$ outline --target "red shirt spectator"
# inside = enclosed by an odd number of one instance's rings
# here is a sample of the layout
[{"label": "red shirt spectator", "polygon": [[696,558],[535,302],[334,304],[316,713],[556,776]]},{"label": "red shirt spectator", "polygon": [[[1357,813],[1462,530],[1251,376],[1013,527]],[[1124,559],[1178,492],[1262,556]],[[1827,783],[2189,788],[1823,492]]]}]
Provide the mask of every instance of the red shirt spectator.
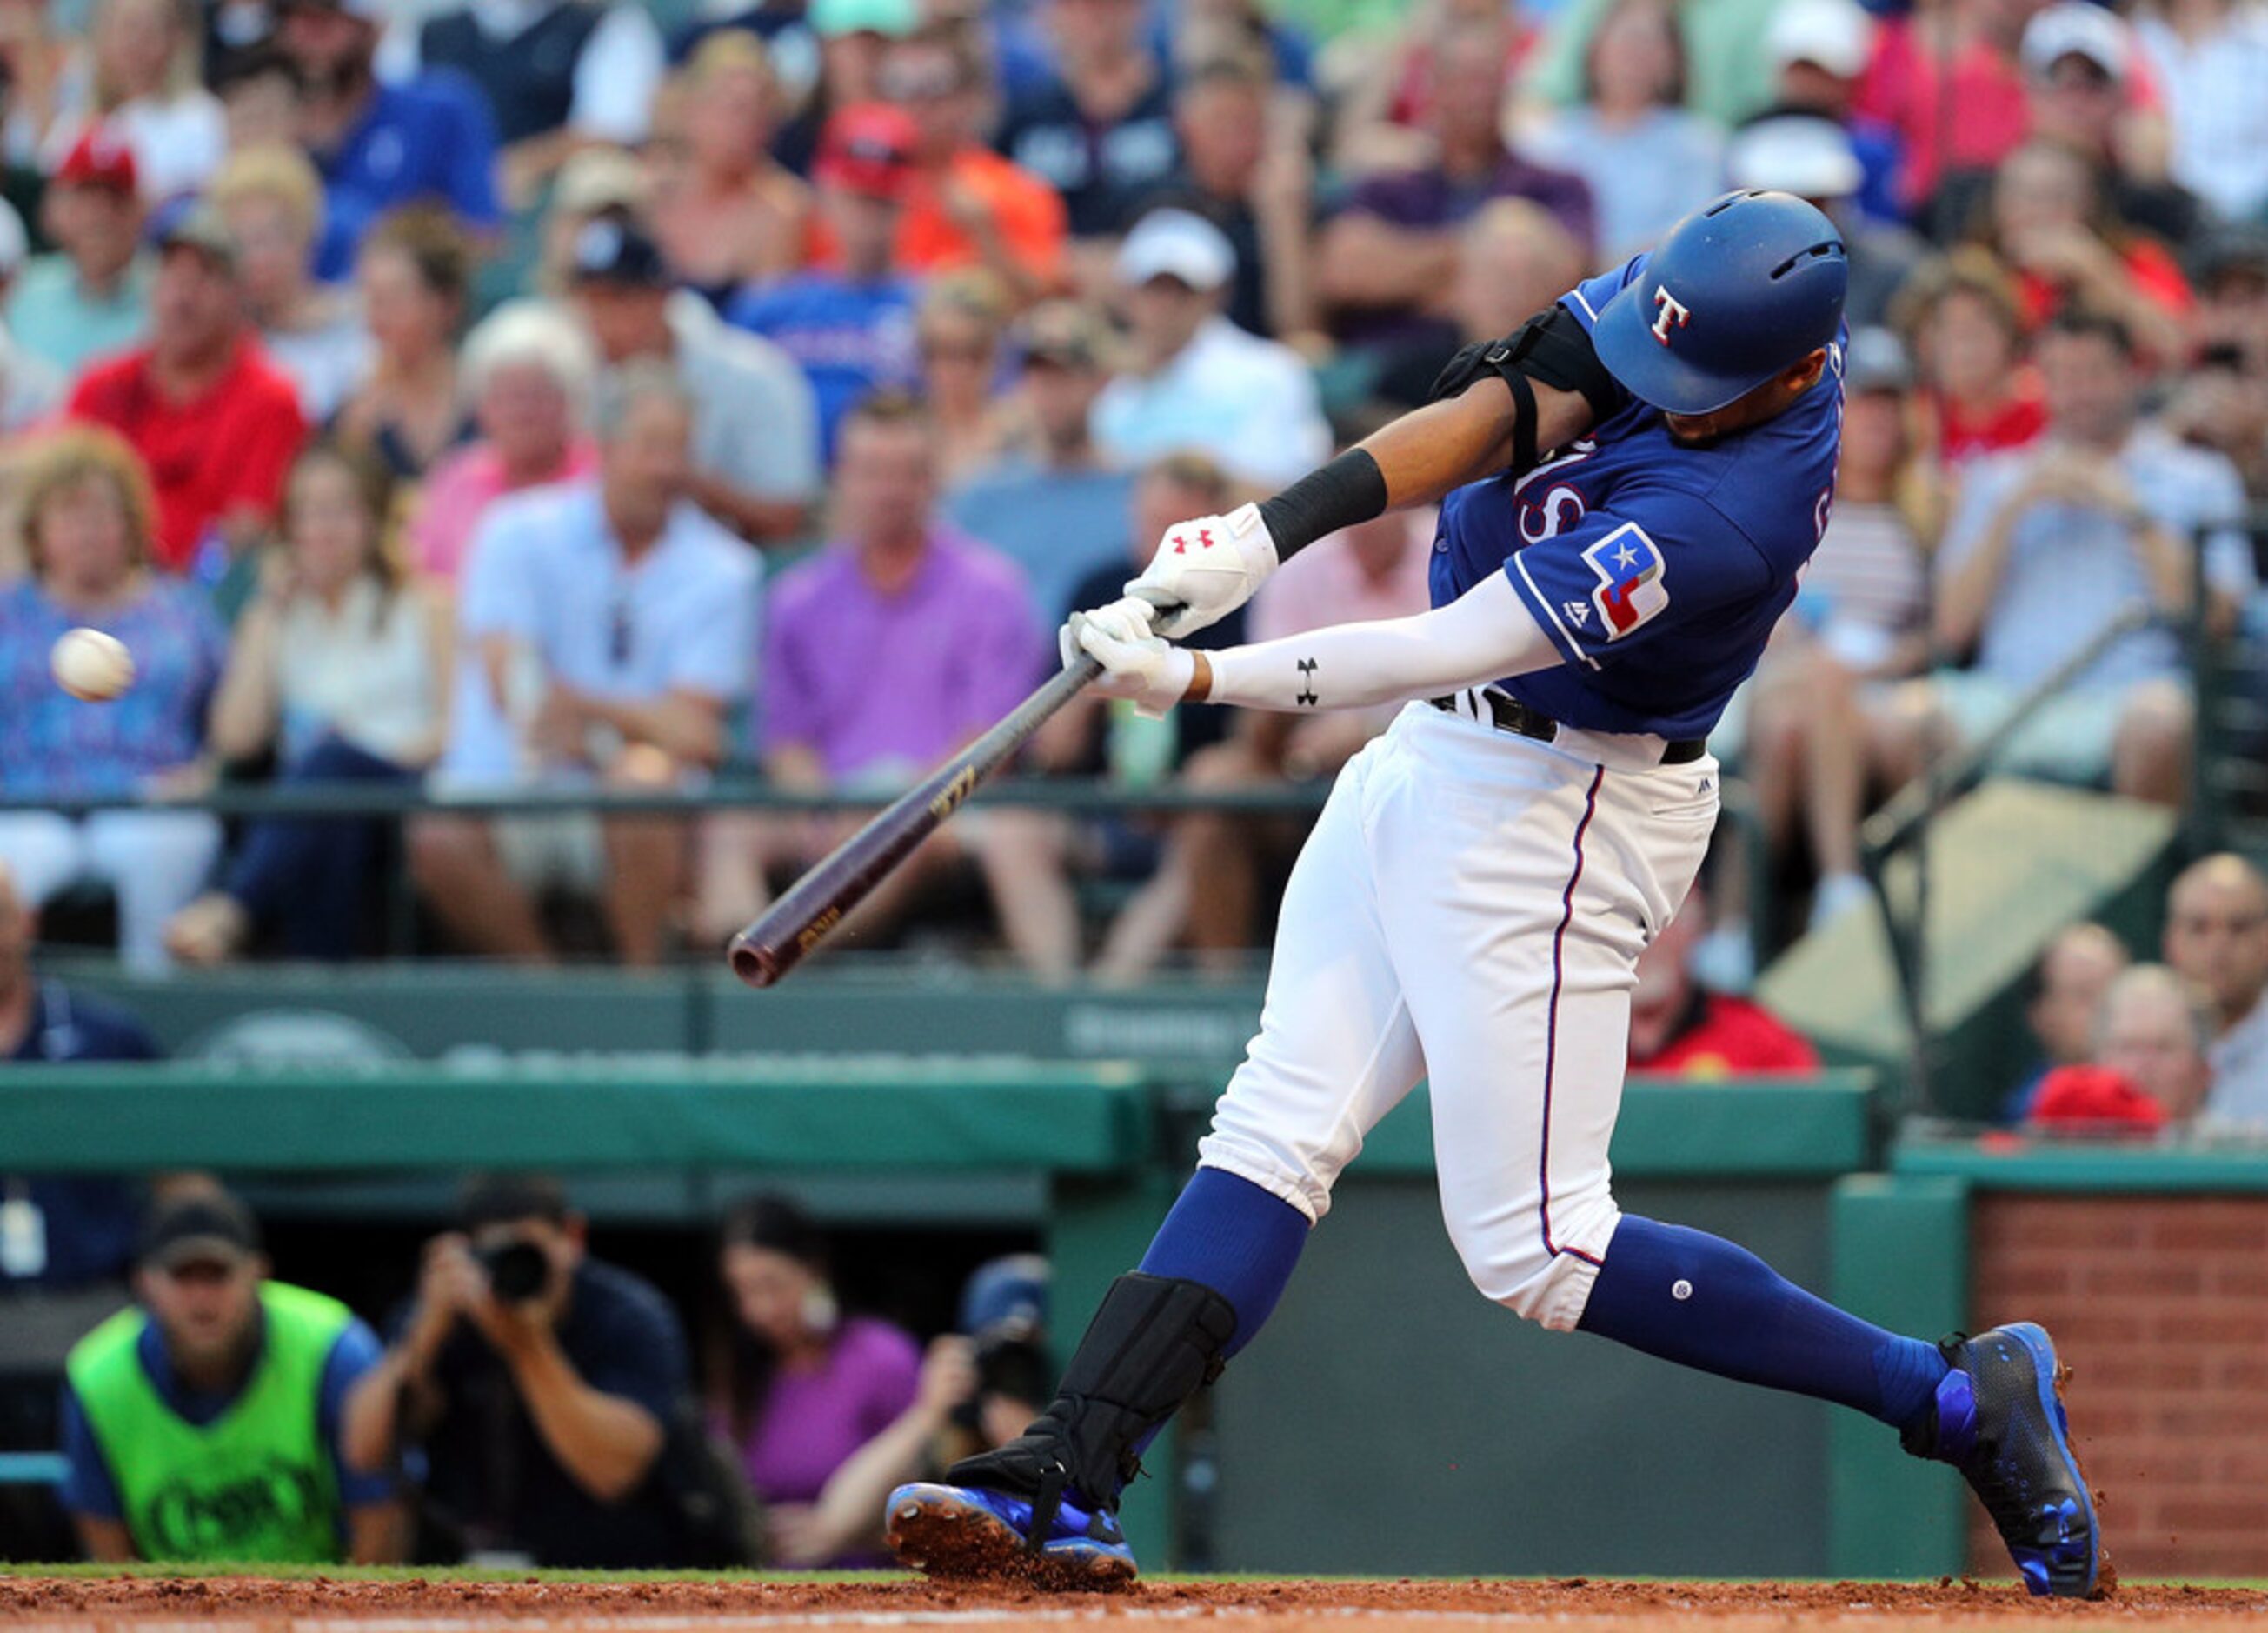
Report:
[{"label": "red shirt spectator", "polygon": [[276,511],[286,472],[307,432],[295,388],[262,356],[246,320],[232,241],[217,218],[200,210],[166,234],[152,292],[151,344],[92,367],[77,382],[67,407],[69,417],[109,426],[131,444],[148,469],[158,506],[154,553],[161,565],[175,572],[188,569],[210,534],[229,548],[247,543],[267,528]]},{"label": "red shirt spectator", "polygon": [[2035,1127],[2089,1129],[2101,1132],[2155,1132],[2167,1121],[2164,1110],[2124,1075],[2102,1066],[2073,1065],[2056,1068],[2043,1078],[2027,1120]]},{"label": "red shirt spectator", "polygon": [[1696,988],[1685,1017],[1658,1050],[1642,1058],[1634,1053],[1630,1062],[1632,1071],[1701,1078],[1729,1078],[1760,1073],[1817,1071],[1822,1062],[1812,1045],[1759,1005],[1746,1000],[1712,994]]}]

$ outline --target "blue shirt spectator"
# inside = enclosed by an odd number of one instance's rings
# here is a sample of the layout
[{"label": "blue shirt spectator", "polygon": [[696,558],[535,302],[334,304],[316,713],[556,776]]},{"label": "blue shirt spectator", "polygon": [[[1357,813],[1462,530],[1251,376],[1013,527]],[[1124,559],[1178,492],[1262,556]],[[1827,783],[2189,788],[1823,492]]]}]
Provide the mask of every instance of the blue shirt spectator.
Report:
[{"label": "blue shirt spectator", "polygon": [[473,85],[438,72],[405,85],[377,85],[362,115],[334,149],[313,154],[325,182],[325,224],[316,253],[317,276],[330,281],[346,277],[353,264],[356,248],[372,223],[394,208],[423,199],[443,202],[469,226],[493,227],[502,219],[495,184],[497,139],[494,122]]},{"label": "blue shirt spectator", "polygon": [[770,288],[743,292],[727,312],[731,322],[771,340],[803,369],[817,399],[823,456],[832,465],[840,422],[857,400],[880,388],[914,386],[919,374],[916,326],[917,289],[912,280],[893,275],[872,281],[858,281],[833,272],[800,273]]}]

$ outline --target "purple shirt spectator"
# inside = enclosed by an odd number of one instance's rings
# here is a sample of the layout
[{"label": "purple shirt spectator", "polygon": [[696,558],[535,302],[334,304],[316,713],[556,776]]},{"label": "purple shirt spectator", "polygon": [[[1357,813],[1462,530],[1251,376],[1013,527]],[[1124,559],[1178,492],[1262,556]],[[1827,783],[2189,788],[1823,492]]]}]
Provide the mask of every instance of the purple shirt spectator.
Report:
[{"label": "purple shirt spectator", "polygon": [[1459,225],[1485,203],[1497,197],[1513,196],[1534,200],[1586,244],[1595,241],[1595,211],[1589,184],[1576,174],[1535,164],[1516,152],[1506,151],[1489,175],[1477,181],[1460,181],[1438,169],[1421,169],[1376,175],[1357,186],[1345,208],[1371,213],[1395,225],[1421,229],[1444,228]]},{"label": "purple shirt spectator", "polygon": [[116,700],[99,706],[75,700],[55,685],[48,667],[54,641],[85,617],[63,608],[31,577],[0,590],[0,788],[13,795],[106,795],[130,792],[150,776],[196,760],[202,748],[206,707],[222,669],[225,637],[203,594],[180,581],[151,577],[140,596],[105,615],[99,627],[124,643],[135,661],[136,683]]},{"label": "purple shirt spectator", "polygon": [[828,1478],[852,1453],[895,1420],[913,1402],[922,1361],[914,1339],[892,1325],[865,1317],[844,1320],[817,1371],[782,1371],[772,1378],[762,1409],[739,1450],[749,1481],[768,1504],[807,1504],[816,1500]]},{"label": "purple shirt spectator", "polygon": [[762,662],[765,750],[800,745],[818,754],[830,781],[902,785],[1010,711],[1035,684],[1051,656],[1021,573],[1007,558],[958,532],[933,528],[924,559],[902,592],[878,594],[851,549],[839,545],[783,574],[773,591]]}]

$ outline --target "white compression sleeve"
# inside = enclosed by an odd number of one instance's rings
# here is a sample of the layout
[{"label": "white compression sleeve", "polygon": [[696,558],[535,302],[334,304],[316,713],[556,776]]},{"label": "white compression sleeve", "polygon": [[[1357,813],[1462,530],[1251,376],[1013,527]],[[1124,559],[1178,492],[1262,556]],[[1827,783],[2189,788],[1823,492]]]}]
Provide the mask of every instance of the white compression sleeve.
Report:
[{"label": "white compression sleeve", "polygon": [[1208,702],[1280,711],[1357,707],[1441,694],[1510,676],[1552,667],[1564,660],[1503,573],[1495,573],[1451,604],[1406,618],[1337,625],[1292,637],[1206,654],[1212,673]]}]

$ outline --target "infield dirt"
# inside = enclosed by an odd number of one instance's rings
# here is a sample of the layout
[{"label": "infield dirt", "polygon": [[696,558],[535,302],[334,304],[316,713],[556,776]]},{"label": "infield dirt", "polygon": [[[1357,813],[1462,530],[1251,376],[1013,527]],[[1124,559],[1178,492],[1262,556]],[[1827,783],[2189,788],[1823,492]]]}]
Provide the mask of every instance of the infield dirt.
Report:
[{"label": "infield dirt", "polygon": [[194,1628],[203,1633],[719,1633],[770,1628],[939,1626],[984,1630],[1100,1623],[1218,1622],[1277,1633],[1395,1633],[1497,1622],[1570,1623],[1573,1633],[1615,1633],[1705,1623],[1712,1633],[1779,1633],[1814,1627],[1867,1633],[1957,1625],[1962,1629],[2069,1628],[2080,1623],[2220,1629],[2268,1616],[2268,1591],[2141,1585],[2100,1603],[2032,1600],[2014,1585],[1949,1580],[1933,1585],[1862,1583],[1680,1583],[1598,1581],[1167,1580],[1108,1595],[1042,1595],[1009,1587],[941,1586],[917,1580],[621,1581],[271,1580],[251,1578],[118,1578],[0,1577],[0,1624],[10,1633],[84,1633],[113,1627],[131,1633]]}]

